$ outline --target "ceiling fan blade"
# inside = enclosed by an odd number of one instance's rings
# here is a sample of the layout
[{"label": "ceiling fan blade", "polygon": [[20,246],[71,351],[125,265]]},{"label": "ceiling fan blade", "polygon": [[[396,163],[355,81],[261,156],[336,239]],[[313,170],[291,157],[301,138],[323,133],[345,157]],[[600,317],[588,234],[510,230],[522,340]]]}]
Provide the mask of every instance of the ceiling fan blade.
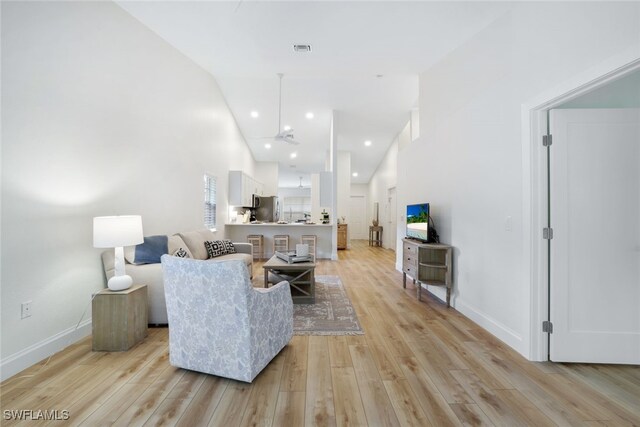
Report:
[{"label": "ceiling fan blade", "polygon": [[276,135],[276,137],[281,138],[289,138],[293,139],[294,137],[293,133],[293,129],[288,129],[290,130],[284,130],[280,132]]},{"label": "ceiling fan blade", "polygon": [[299,142],[295,140],[294,139],[287,136],[283,136],[285,137],[277,138],[287,143],[294,145],[299,145]]}]

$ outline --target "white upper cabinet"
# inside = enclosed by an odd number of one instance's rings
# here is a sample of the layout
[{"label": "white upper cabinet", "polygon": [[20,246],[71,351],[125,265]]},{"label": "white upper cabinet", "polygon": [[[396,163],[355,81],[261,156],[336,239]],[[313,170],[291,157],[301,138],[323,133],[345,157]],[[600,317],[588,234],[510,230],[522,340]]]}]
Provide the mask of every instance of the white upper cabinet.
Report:
[{"label": "white upper cabinet", "polygon": [[264,185],[242,171],[229,171],[229,205],[234,206],[242,206],[247,207],[252,205],[252,194],[264,195]]}]

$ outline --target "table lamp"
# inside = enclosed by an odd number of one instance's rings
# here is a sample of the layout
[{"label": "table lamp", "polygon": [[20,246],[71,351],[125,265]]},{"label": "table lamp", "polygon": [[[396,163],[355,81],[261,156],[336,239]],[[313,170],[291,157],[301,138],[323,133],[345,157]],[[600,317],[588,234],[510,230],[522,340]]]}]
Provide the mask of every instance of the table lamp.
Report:
[{"label": "table lamp", "polygon": [[132,278],[125,274],[124,252],[122,247],[144,243],[141,216],[137,215],[130,215],[128,216],[112,216],[94,217],[93,222],[93,246],[97,248],[114,248],[115,252],[114,271],[114,276],[108,280],[108,288],[113,291],[118,291],[128,289],[132,283]]}]

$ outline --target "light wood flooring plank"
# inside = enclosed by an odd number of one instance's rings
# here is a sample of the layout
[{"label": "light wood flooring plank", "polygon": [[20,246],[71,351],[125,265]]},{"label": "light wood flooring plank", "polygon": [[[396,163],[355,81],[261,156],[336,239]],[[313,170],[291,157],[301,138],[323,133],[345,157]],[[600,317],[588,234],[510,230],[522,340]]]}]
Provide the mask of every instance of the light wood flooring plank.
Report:
[{"label": "light wood flooring plank", "polygon": [[519,418],[516,409],[507,405],[500,397],[485,384],[472,372],[464,370],[455,370],[450,373],[461,385],[469,395],[473,397],[475,402],[493,423],[498,426],[526,426],[527,424],[525,420]]},{"label": "light wood flooring plank", "polygon": [[[148,387],[116,420],[112,425],[125,427],[130,426],[143,426],[151,416],[169,395],[174,386],[184,377],[185,371],[170,366],[161,371],[156,377],[155,382]],[[130,382],[128,384],[144,384],[144,382]]]},{"label": "light wood flooring plank", "polygon": [[254,381],[244,414],[241,426],[270,426],[273,418],[278,397],[280,382],[282,375],[284,363],[284,357],[281,353],[266,367]]},{"label": "light wood flooring plank", "polygon": [[252,389],[250,384],[235,381],[231,381],[226,388],[220,401],[209,422],[208,426],[213,427],[223,426],[226,427],[239,426],[242,420],[250,394]]},{"label": "light wood flooring plank", "polygon": [[82,426],[108,426],[113,425],[117,418],[125,412],[144,392],[149,386],[148,384],[126,383],[114,393],[96,410],[79,425]]},{"label": "light wood flooring plank", "polygon": [[327,336],[309,336],[309,343],[306,402],[305,409],[305,425],[313,425],[336,426],[335,409],[333,398],[333,391],[328,343]]},{"label": "light wood flooring plank", "polygon": [[444,398],[431,379],[419,365],[415,358],[402,358],[399,362],[412,389],[419,400],[425,414],[432,425],[444,427],[451,426],[460,426],[461,424],[457,415],[452,411],[451,407]]},{"label": "light wood flooring plank", "polygon": [[494,426],[494,425],[479,407],[477,404],[450,404],[452,409],[458,417],[463,426],[467,427]]},{"label": "light wood flooring plank", "polygon": [[297,427],[304,426],[305,414],[305,392],[287,391],[279,392],[272,427],[285,426]]},{"label": "light wood flooring plank", "polygon": [[350,346],[350,350],[360,393],[368,422],[384,426],[399,426],[400,423],[387,394],[372,356],[367,346]]},{"label": "light wood flooring plank", "polygon": [[413,342],[408,342],[413,351],[414,356],[420,366],[428,375],[436,386],[439,391],[448,403],[474,403],[474,401],[464,389],[451,374],[450,370],[454,367],[442,352],[434,346],[426,346],[422,347],[419,343]]},{"label": "light wood flooring plank", "polygon": [[[180,418],[177,424],[179,426],[186,427],[207,426],[221,400],[224,393],[230,381],[216,376],[206,376],[193,372],[188,372],[202,379],[201,385],[197,389],[188,407]],[[172,390],[171,396],[177,397],[180,396],[179,385]],[[190,383],[195,385],[196,383]]]},{"label": "light wood flooring plank", "polygon": [[423,411],[418,399],[415,395],[406,379],[398,379],[389,381],[389,380],[383,382],[395,411],[401,425],[406,426],[414,426],[418,427],[437,426],[431,423]]},{"label": "light wood flooring plank", "polygon": [[366,425],[367,421],[353,367],[335,367],[331,369],[333,386],[336,417],[337,426],[353,426]]},{"label": "light wood flooring plank", "polygon": [[294,336],[290,343],[282,350],[285,359],[280,387],[280,391],[305,391],[306,389],[308,352],[309,336]]},{"label": "light wood flooring plank", "polygon": [[328,342],[330,358],[330,363],[332,368],[343,367],[353,367],[349,350],[349,342],[346,336],[328,336]]}]

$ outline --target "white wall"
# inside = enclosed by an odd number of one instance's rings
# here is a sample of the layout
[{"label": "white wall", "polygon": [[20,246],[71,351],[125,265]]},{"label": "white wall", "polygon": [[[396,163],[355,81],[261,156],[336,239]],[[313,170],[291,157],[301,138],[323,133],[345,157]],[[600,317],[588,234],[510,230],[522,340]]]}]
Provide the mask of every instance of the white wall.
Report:
[{"label": "white wall", "polygon": [[351,153],[346,151],[338,151],[337,162],[337,218],[332,218],[332,221],[337,221],[338,218],[344,217],[346,218],[349,212],[351,181]]},{"label": "white wall", "polygon": [[[369,190],[369,185],[367,184],[351,184],[350,189],[350,195],[353,196],[368,196]],[[367,219],[369,219],[370,214],[368,213]]]},{"label": "white wall", "polygon": [[[332,260],[338,260],[337,247],[337,219],[336,221],[338,198],[338,174],[337,170],[338,156],[338,130],[339,124],[338,113],[334,110],[332,110],[331,128],[330,135],[330,147],[327,159],[326,167],[326,171],[331,172],[331,193],[330,220],[332,224]],[[320,182],[323,188],[322,182],[326,180],[328,174],[321,174]],[[324,204],[322,195],[320,195],[321,204]],[[321,193],[327,194],[323,190]]]},{"label": "white wall", "polygon": [[[453,306],[526,356],[529,352],[529,278],[525,273],[523,251],[523,149],[521,139],[521,105],[533,97],[624,51],[634,49],[640,58],[640,3],[546,3],[516,3],[509,12],[420,76],[420,138],[399,153],[398,207],[410,202],[428,201],[442,241],[455,246]],[[505,229],[506,216],[512,217],[512,232]],[[444,291],[437,287],[433,292],[443,299]]]},{"label": "white wall", "polygon": [[320,222],[321,213],[320,198],[320,174],[314,174],[316,173],[310,175],[311,183],[311,187],[310,191],[311,195],[311,221],[316,222]]},{"label": "white wall", "polygon": [[[396,137],[389,147],[383,159],[374,173],[369,183],[368,210],[369,224],[373,218],[373,209],[374,203],[379,202],[379,223],[384,227],[388,222],[389,209],[385,206],[388,204],[388,190],[397,186],[399,172],[398,163],[399,137]],[[398,255],[398,243],[386,238],[385,230],[383,227],[383,247],[397,251]],[[396,263],[396,268],[401,270],[401,264]],[[399,197],[397,200],[397,206],[401,206]],[[399,237],[404,236],[404,230],[402,233],[398,232]],[[400,221],[396,220],[397,227],[400,227]],[[404,129],[408,129],[408,124]]]},{"label": "white wall", "polygon": [[[226,223],[229,168],[254,173],[254,161],[213,78],[113,3],[99,2],[2,2],[2,177],[1,342],[2,374],[3,378],[70,343],[77,335],[72,333],[93,293],[105,286],[100,259],[101,250],[92,248],[92,216],[120,214],[142,214],[145,235],[171,233],[203,227],[203,172],[218,176],[219,224]],[[33,316],[20,320],[20,303],[31,299]],[[222,237],[224,230],[220,226],[217,233]]]},{"label": "white wall", "polygon": [[269,196],[278,195],[278,189],[279,167],[278,162],[255,162],[255,179],[264,184],[264,195]]}]

